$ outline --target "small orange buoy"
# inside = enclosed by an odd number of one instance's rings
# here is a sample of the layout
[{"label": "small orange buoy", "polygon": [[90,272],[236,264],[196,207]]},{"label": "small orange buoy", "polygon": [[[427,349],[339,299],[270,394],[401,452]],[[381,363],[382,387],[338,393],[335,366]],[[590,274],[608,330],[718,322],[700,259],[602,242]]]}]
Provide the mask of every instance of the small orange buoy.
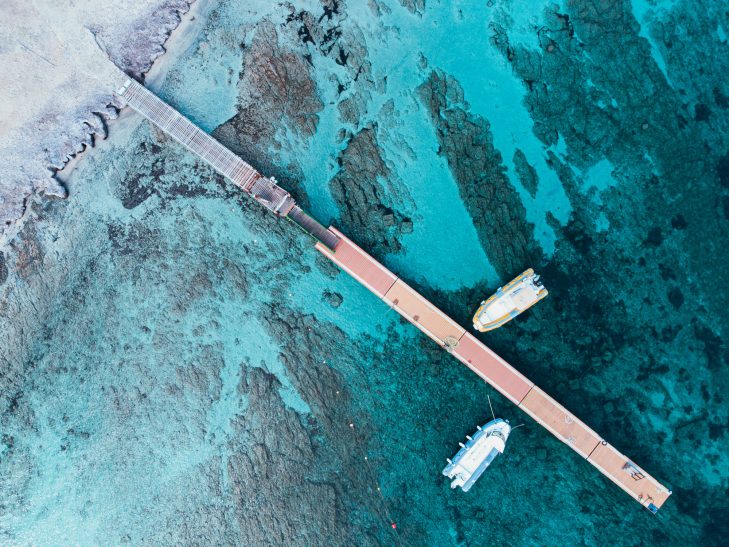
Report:
[{"label": "small orange buoy", "polygon": [[391,525],[392,528],[395,529],[397,528],[396,523],[393,522]]}]

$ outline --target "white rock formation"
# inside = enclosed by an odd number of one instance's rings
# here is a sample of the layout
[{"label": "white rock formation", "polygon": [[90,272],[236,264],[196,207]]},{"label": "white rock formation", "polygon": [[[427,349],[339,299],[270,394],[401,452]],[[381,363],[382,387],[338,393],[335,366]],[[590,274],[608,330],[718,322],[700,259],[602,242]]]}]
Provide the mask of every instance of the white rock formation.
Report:
[{"label": "white rock formation", "polygon": [[164,50],[163,45],[193,0],[4,0],[0,5],[0,152],[0,249],[16,231],[27,209],[28,199],[37,195],[65,197],[67,191],[53,175],[76,154],[106,135],[106,121],[117,116],[112,91],[122,75],[113,64],[136,76],[144,73]]}]

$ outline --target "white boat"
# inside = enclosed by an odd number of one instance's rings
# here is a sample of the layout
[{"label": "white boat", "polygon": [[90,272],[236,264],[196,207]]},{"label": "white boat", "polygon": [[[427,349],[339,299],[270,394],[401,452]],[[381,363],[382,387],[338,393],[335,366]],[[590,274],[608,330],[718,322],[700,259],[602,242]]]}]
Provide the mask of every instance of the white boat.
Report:
[{"label": "white boat", "polygon": [[507,420],[495,419],[482,427],[478,427],[478,431],[471,437],[467,436],[467,443],[459,443],[461,448],[452,460],[448,459],[448,465],[443,469],[442,474],[447,477],[453,479],[450,485],[452,489],[460,486],[463,491],[468,491],[494,459],[504,451],[505,445],[512,428]]},{"label": "white boat", "polygon": [[473,318],[474,328],[481,332],[489,331],[498,328],[529,308],[537,302],[547,296],[548,292],[539,281],[539,276],[530,268],[503,287],[499,288],[495,294],[481,303]]}]

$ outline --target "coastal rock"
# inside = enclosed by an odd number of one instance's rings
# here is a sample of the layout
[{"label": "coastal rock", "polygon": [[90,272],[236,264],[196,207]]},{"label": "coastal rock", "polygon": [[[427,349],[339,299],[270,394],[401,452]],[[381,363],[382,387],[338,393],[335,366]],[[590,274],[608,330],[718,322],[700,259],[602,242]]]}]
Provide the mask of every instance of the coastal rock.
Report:
[{"label": "coastal rock", "polygon": [[[70,160],[106,136],[106,123],[117,116],[117,107],[112,92],[121,74],[113,64],[139,78],[164,51],[163,45],[189,8],[190,0],[145,0],[118,2],[95,2],[93,9],[80,9],[76,3],[62,2],[43,6],[17,1],[4,2],[0,11],[0,19],[14,23],[0,28],[0,37],[7,46],[0,55],[6,86],[2,115],[4,122],[0,131],[0,150],[4,159],[0,169],[0,237],[1,247],[21,228],[15,224],[22,218],[28,218],[28,203],[39,196],[66,198],[67,190],[56,174]],[[122,10],[125,17],[117,17]]]},{"label": "coastal rock", "polygon": [[[307,420],[293,420],[290,414],[285,421],[267,425],[259,422],[251,432],[250,426],[239,424],[260,439],[261,452],[245,467],[251,475],[243,484],[271,480],[271,489],[282,499],[272,508],[247,508],[252,513],[244,520],[249,523],[255,512],[266,514],[295,502],[296,506],[280,512],[284,516],[274,528],[285,539],[290,534],[313,534],[312,538],[325,536],[346,543],[356,536],[358,544],[371,545],[387,542],[388,529],[382,526],[381,515],[357,511],[362,499],[380,505],[369,488],[378,478],[371,476],[371,470],[361,468],[361,449],[368,441],[364,430],[355,437],[352,433],[352,400],[342,374],[354,373],[363,356],[357,345],[345,347],[347,340],[343,332],[334,326],[280,305],[272,305],[263,316],[266,331],[287,349],[281,355],[288,377],[312,410]],[[289,515],[300,513],[316,520],[317,526],[280,530],[283,523],[304,522]],[[267,389],[269,395],[241,386],[248,396],[251,406],[267,400],[273,390]],[[271,408],[257,413],[269,420],[282,413]],[[334,474],[338,477],[334,482],[326,479]],[[299,447],[292,455],[291,446]],[[330,359],[337,359],[335,369]],[[270,376],[266,382],[277,383]]]}]

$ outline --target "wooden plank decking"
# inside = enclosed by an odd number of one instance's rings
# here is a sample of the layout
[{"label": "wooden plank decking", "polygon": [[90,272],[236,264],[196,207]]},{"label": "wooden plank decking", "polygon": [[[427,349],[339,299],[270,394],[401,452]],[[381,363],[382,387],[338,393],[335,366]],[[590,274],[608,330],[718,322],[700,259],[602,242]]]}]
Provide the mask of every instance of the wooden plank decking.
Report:
[{"label": "wooden plank decking", "polygon": [[279,217],[287,217],[312,236],[331,248],[335,247],[338,241],[337,237],[300,209],[290,194],[276,183],[275,179],[264,177],[254,168],[208,134],[202,131],[189,120],[139,83],[130,79],[116,92],[126,103],[183,146],[202,159],[259,203]]}]

